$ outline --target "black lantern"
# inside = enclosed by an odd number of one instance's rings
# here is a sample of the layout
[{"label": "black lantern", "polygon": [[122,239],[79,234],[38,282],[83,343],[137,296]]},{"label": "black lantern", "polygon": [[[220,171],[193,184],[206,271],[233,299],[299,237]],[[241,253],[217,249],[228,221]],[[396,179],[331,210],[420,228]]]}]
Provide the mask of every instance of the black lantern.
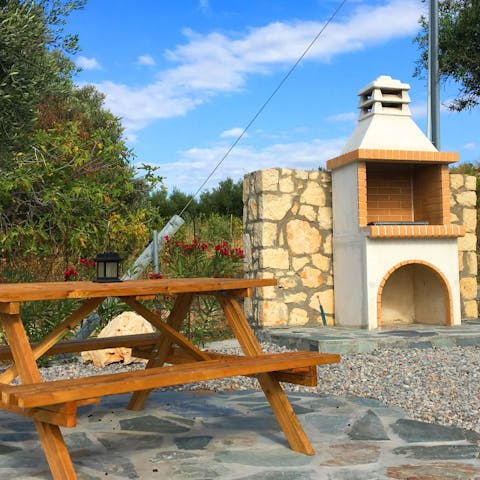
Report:
[{"label": "black lantern", "polygon": [[96,263],[96,277],[95,281],[100,283],[115,282],[121,282],[119,275],[119,266],[121,259],[118,253],[112,252],[102,253],[98,254],[94,260]]}]

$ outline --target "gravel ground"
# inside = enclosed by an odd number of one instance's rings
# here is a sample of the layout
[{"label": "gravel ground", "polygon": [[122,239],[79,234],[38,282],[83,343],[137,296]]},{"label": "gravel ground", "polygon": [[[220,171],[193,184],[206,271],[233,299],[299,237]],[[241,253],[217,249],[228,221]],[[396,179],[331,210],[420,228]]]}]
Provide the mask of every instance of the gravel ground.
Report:
[{"label": "gravel ground", "polygon": [[[420,349],[383,349],[367,354],[357,354],[343,355],[340,363],[318,367],[319,383],[318,387],[307,387],[285,384],[285,389],[292,391],[302,391],[333,395],[352,395],[378,399],[386,404],[403,408],[409,417],[423,421],[456,426],[480,432],[480,347],[467,347]],[[91,364],[85,364],[81,361],[58,364],[41,370],[45,380],[111,373],[127,369],[142,369],[144,364],[112,364],[100,370]],[[240,389],[255,389],[259,387],[255,379],[244,377],[236,377],[177,386],[171,389],[180,390],[207,390],[220,391]],[[211,349],[224,353],[241,354],[240,350],[231,343],[219,343]],[[261,343],[265,352],[280,352],[288,350],[273,344]]]}]

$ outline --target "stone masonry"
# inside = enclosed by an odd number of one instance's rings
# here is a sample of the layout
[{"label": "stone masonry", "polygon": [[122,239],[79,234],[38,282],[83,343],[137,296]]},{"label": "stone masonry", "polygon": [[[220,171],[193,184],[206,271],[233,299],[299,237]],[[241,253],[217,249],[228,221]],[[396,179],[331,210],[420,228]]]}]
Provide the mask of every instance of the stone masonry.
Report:
[{"label": "stone masonry", "polygon": [[[330,173],[322,171],[306,171],[281,168],[274,168],[246,174],[244,182],[244,243],[248,276],[259,278],[276,278],[279,286],[259,289],[254,297],[245,300],[246,315],[256,327],[322,326],[324,317],[328,325],[334,325],[334,282],[332,240],[332,206]],[[466,235],[458,240],[462,318],[478,318],[477,300],[476,217],[476,177],[451,173],[451,222],[465,225]],[[321,306],[326,316],[321,315]]]},{"label": "stone masonry", "polygon": [[451,222],[454,224],[462,224],[465,228],[465,236],[458,239],[461,301],[461,310],[462,318],[478,318],[477,290],[477,256],[476,252],[477,244],[477,239],[476,230],[477,226],[476,191],[476,177],[459,174],[450,174],[451,203]]},{"label": "stone masonry", "polygon": [[260,278],[276,278],[279,286],[260,289],[252,300],[248,299],[245,305],[247,314],[257,326],[305,326],[322,325],[321,304],[324,310],[327,323],[333,325],[334,302],[333,291],[332,234],[331,179],[329,172],[307,171],[275,168],[247,174],[244,181],[244,240],[248,275]]}]

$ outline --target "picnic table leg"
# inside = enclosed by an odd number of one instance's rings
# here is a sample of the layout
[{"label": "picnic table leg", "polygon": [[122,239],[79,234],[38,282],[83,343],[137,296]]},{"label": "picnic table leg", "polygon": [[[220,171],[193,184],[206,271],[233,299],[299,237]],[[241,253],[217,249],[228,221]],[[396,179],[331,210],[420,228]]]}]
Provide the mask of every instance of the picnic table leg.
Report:
[{"label": "picnic table leg", "polygon": [[[41,376],[30,346],[23,324],[18,314],[0,314],[0,319],[4,329],[12,354],[14,361],[23,384],[42,382],[43,380]],[[77,476],[74,468],[60,429],[58,426],[38,421],[34,421],[38,434],[54,480],[76,480]]]},{"label": "picnic table leg", "polygon": [[[269,373],[259,374],[257,378],[264,393],[292,449],[301,453],[312,455],[314,454],[314,450],[289,401],[279,382]],[[224,311],[225,316],[231,327],[246,356],[260,355],[263,353],[261,347],[249,325],[240,306],[234,297],[226,295],[219,294],[216,296]]]},{"label": "picnic table leg", "polygon": [[[190,293],[185,294],[181,294],[177,296],[173,307],[168,317],[167,322],[168,325],[178,331],[182,326],[185,318],[191,306],[194,295]],[[170,351],[173,342],[167,335],[163,334],[154,349],[157,351],[152,359],[147,362],[146,369],[162,366]],[[152,390],[141,390],[133,393],[131,397],[127,408],[131,410],[141,410],[149,395]]]}]

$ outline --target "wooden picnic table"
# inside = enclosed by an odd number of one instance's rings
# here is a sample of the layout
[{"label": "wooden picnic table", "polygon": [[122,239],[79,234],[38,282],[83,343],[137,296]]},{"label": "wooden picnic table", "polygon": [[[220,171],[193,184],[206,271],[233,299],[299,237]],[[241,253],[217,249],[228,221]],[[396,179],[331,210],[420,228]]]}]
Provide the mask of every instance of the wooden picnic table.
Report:
[{"label": "wooden picnic table", "polygon": [[[116,283],[64,282],[0,284],[0,321],[9,344],[0,348],[0,360],[13,359],[11,366],[0,374],[0,408],[33,419],[54,480],[72,480],[77,476],[59,427],[75,427],[78,406],[99,402],[102,396],[132,392],[128,408],[140,411],[152,389],[185,383],[239,375],[256,376],[292,449],[307,454],[314,454],[313,449],[281,386],[281,381],[305,385],[317,385],[316,365],[340,361],[338,355],[309,352],[293,352],[264,355],[236,299],[252,295],[253,288],[277,285],[274,279],[194,278],[179,279],[134,280]],[[43,381],[36,362],[41,356],[106,348],[115,346],[128,346],[133,348],[133,355],[148,359],[145,370],[63,380]],[[222,307],[225,317],[244,352],[244,356],[223,355],[199,349],[179,332],[196,295],[213,295]],[[156,327],[156,333],[81,340],[61,340],[108,297],[117,297]],[[20,316],[20,303],[27,301],[59,300],[84,299],[83,303],[38,344],[30,344]],[[173,307],[165,322],[158,313],[146,308],[142,300],[155,295],[168,295],[176,298]],[[18,385],[10,385],[17,376],[22,382]]]}]

